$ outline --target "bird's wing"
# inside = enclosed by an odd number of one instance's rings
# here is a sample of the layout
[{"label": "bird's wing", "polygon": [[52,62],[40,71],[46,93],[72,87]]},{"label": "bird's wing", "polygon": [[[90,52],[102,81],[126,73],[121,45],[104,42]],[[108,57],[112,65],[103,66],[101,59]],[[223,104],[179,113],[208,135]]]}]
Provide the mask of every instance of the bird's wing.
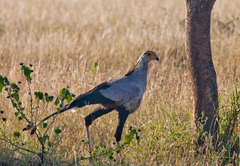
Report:
[{"label": "bird's wing", "polygon": [[126,107],[129,110],[136,109],[140,104],[144,91],[142,86],[138,81],[134,81],[127,78],[122,78],[122,79],[110,81],[109,83],[111,86],[107,87],[109,88],[99,90],[100,93],[105,97],[111,100],[116,102],[118,105],[122,105]]},{"label": "bird's wing", "polygon": [[114,84],[110,87],[109,88],[100,90],[100,93],[107,98],[112,100],[116,102],[124,101],[128,101],[134,98],[137,98],[141,93],[140,94],[141,89],[133,84],[129,83],[123,83],[119,84]]}]

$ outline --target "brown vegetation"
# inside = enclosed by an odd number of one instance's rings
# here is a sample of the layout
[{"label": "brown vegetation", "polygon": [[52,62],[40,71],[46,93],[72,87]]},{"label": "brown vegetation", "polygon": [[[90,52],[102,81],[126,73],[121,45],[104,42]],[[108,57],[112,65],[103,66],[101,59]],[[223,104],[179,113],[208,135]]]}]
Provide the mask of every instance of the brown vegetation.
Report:
[{"label": "brown vegetation", "polygon": [[[57,96],[61,88],[68,86],[71,93],[80,94],[91,89],[96,85],[108,79],[123,75],[129,70],[142,52],[149,49],[153,50],[159,57],[161,63],[151,63],[149,71],[147,89],[140,108],[134,114],[130,116],[124,128],[123,133],[128,133],[127,128],[131,126],[142,129],[140,146],[133,144],[128,148],[124,149],[123,154],[124,161],[134,165],[191,165],[204,164],[214,165],[222,154],[217,152],[212,155],[202,155],[195,157],[193,140],[192,115],[192,107],[193,103],[190,76],[187,67],[185,48],[185,29],[184,25],[185,11],[185,1],[133,0],[128,1],[120,0],[116,1],[106,0],[50,0],[0,0],[0,75],[6,76],[13,82],[22,81],[20,95],[25,100],[24,107],[29,108],[28,102],[29,98],[25,88],[26,81],[21,79],[19,63],[33,64],[33,76],[32,90],[45,92]],[[221,104],[225,105],[229,96],[239,84],[240,78],[240,28],[240,2],[236,0],[231,2],[218,0],[214,6],[212,13],[211,37],[213,61],[217,75],[219,93],[221,97]],[[66,125],[62,133],[62,141],[54,154],[49,160],[57,165],[66,161],[75,159],[80,156],[88,156],[88,149],[80,140],[85,139],[84,118],[94,107],[86,107],[75,113],[67,112],[58,117],[49,133],[49,137],[54,137],[53,132],[55,126],[63,127],[65,123]],[[95,121],[90,129],[95,144],[111,146],[111,143],[114,139],[113,134],[116,126],[117,116],[116,111],[102,117]],[[20,130],[27,125],[14,121],[14,112],[5,93],[0,93],[0,109],[5,110],[7,122],[0,122],[0,126],[6,131]],[[34,165],[37,159],[32,156],[23,156],[12,147],[1,140],[0,146],[10,150],[2,152],[6,155],[6,162],[9,156],[23,160]],[[34,143],[35,138],[24,132],[19,139],[24,142]],[[55,111],[54,103],[48,110],[44,112],[43,117]],[[92,66],[96,61],[97,65],[96,69]],[[107,166],[108,160],[102,159]],[[89,161],[84,161],[86,166]]]}]

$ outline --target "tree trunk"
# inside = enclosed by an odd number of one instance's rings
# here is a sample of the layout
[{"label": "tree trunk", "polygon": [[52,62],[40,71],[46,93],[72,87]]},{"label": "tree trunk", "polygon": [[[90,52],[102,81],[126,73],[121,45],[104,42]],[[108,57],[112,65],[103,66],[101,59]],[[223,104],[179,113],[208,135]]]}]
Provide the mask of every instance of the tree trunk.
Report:
[{"label": "tree trunk", "polygon": [[[202,129],[211,135],[214,135],[218,128],[216,121],[218,105],[218,97],[217,80],[215,70],[213,65],[211,52],[210,33],[210,29],[211,11],[216,0],[185,0],[186,4],[186,20],[185,24],[186,26],[186,52],[191,76],[193,96],[194,113],[194,117],[196,128],[200,124],[205,122],[202,120],[206,120],[206,123]],[[201,139],[198,143],[201,145],[205,142]]]}]

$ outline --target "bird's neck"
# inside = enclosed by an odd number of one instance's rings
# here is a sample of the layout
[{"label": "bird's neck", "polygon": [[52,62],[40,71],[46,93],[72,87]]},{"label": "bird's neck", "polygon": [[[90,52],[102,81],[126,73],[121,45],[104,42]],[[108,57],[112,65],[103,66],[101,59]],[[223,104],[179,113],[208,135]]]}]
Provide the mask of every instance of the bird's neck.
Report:
[{"label": "bird's neck", "polygon": [[134,66],[125,76],[130,76],[130,75],[135,77],[143,84],[144,88],[146,88],[147,80],[147,76],[149,61],[142,59],[142,57],[140,57],[137,62]]},{"label": "bird's neck", "polygon": [[148,76],[147,75],[148,69],[149,61],[146,61],[144,60],[140,57],[137,62],[135,66],[134,74],[136,74],[140,76],[140,77],[144,75]]}]

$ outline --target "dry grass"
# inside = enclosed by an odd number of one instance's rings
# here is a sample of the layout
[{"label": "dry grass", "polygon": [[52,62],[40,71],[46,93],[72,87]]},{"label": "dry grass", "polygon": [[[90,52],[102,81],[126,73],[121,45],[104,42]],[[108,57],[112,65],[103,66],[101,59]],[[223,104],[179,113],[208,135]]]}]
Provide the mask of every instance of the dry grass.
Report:
[{"label": "dry grass", "polygon": [[[194,157],[194,145],[191,138],[193,134],[191,117],[192,103],[190,82],[185,53],[184,8],[184,1],[142,0],[119,0],[115,1],[107,0],[94,0],[90,1],[84,0],[0,0],[0,75],[7,76],[12,82],[23,81],[21,93],[25,108],[29,108],[26,84],[19,70],[19,62],[34,64],[32,91],[42,91],[57,96],[61,88],[68,86],[71,93],[80,94],[92,88],[105,80],[123,75],[136,61],[142,52],[149,49],[155,51],[160,59],[160,63],[152,63],[149,70],[147,90],[140,108],[128,118],[123,132],[123,136],[128,132],[127,127],[132,126],[142,129],[140,146],[133,144],[123,151],[125,162],[134,165],[199,165],[207,163],[213,166],[219,156],[206,156]],[[239,87],[240,75],[240,25],[239,14],[240,2],[236,0],[231,1],[217,0],[212,13],[212,51],[215,69],[217,74],[219,94],[223,95],[221,105],[225,104],[229,94],[233,91],[235,87]],[[57,165],[62,161],[66,161],[77,157],[89,155],[81,140],[86,138],[82,115],[87,115],[95,106],[90,106],[75,113],[67,112],[59,116],[54,126],[63,126],[62,121],[67,125],[62,134],[62,139],[55,155],[49,159]],[[94,139],[95,144],[110,146],[116,128],[117,113],[113,112],[106,116],[100,118],[94,122],[90,129],[91,135]],[[6,123],[1,122],[1,127],[12,131],[22,129],[26,124],[22,122],[18,123],[14,121],[14,111],[5,93],[0,93],[0,100],[1,104],[0,109],[5,110],[8,119]],[[37,160],[32,156],[23,156],[13,150],[6,153],[32,164]],[[27,142],[35,139],[29,137],[29,132],[24,132],[21,136],[22,141]],[[91,71],[93,62],[99,63],[94,75]],[[53,112],[55,107],[51,105],[44,116]],[[106,159],[100,159],[107,165],[113,165]],[[183,135],[179,137],[173,135],[173,131]],[[5,142],[0,142],[3,147],[9,147]],[[88,165],[88,161],[84,161],[83,165]],[[54,135],[51,129],[50,138]]]}]

